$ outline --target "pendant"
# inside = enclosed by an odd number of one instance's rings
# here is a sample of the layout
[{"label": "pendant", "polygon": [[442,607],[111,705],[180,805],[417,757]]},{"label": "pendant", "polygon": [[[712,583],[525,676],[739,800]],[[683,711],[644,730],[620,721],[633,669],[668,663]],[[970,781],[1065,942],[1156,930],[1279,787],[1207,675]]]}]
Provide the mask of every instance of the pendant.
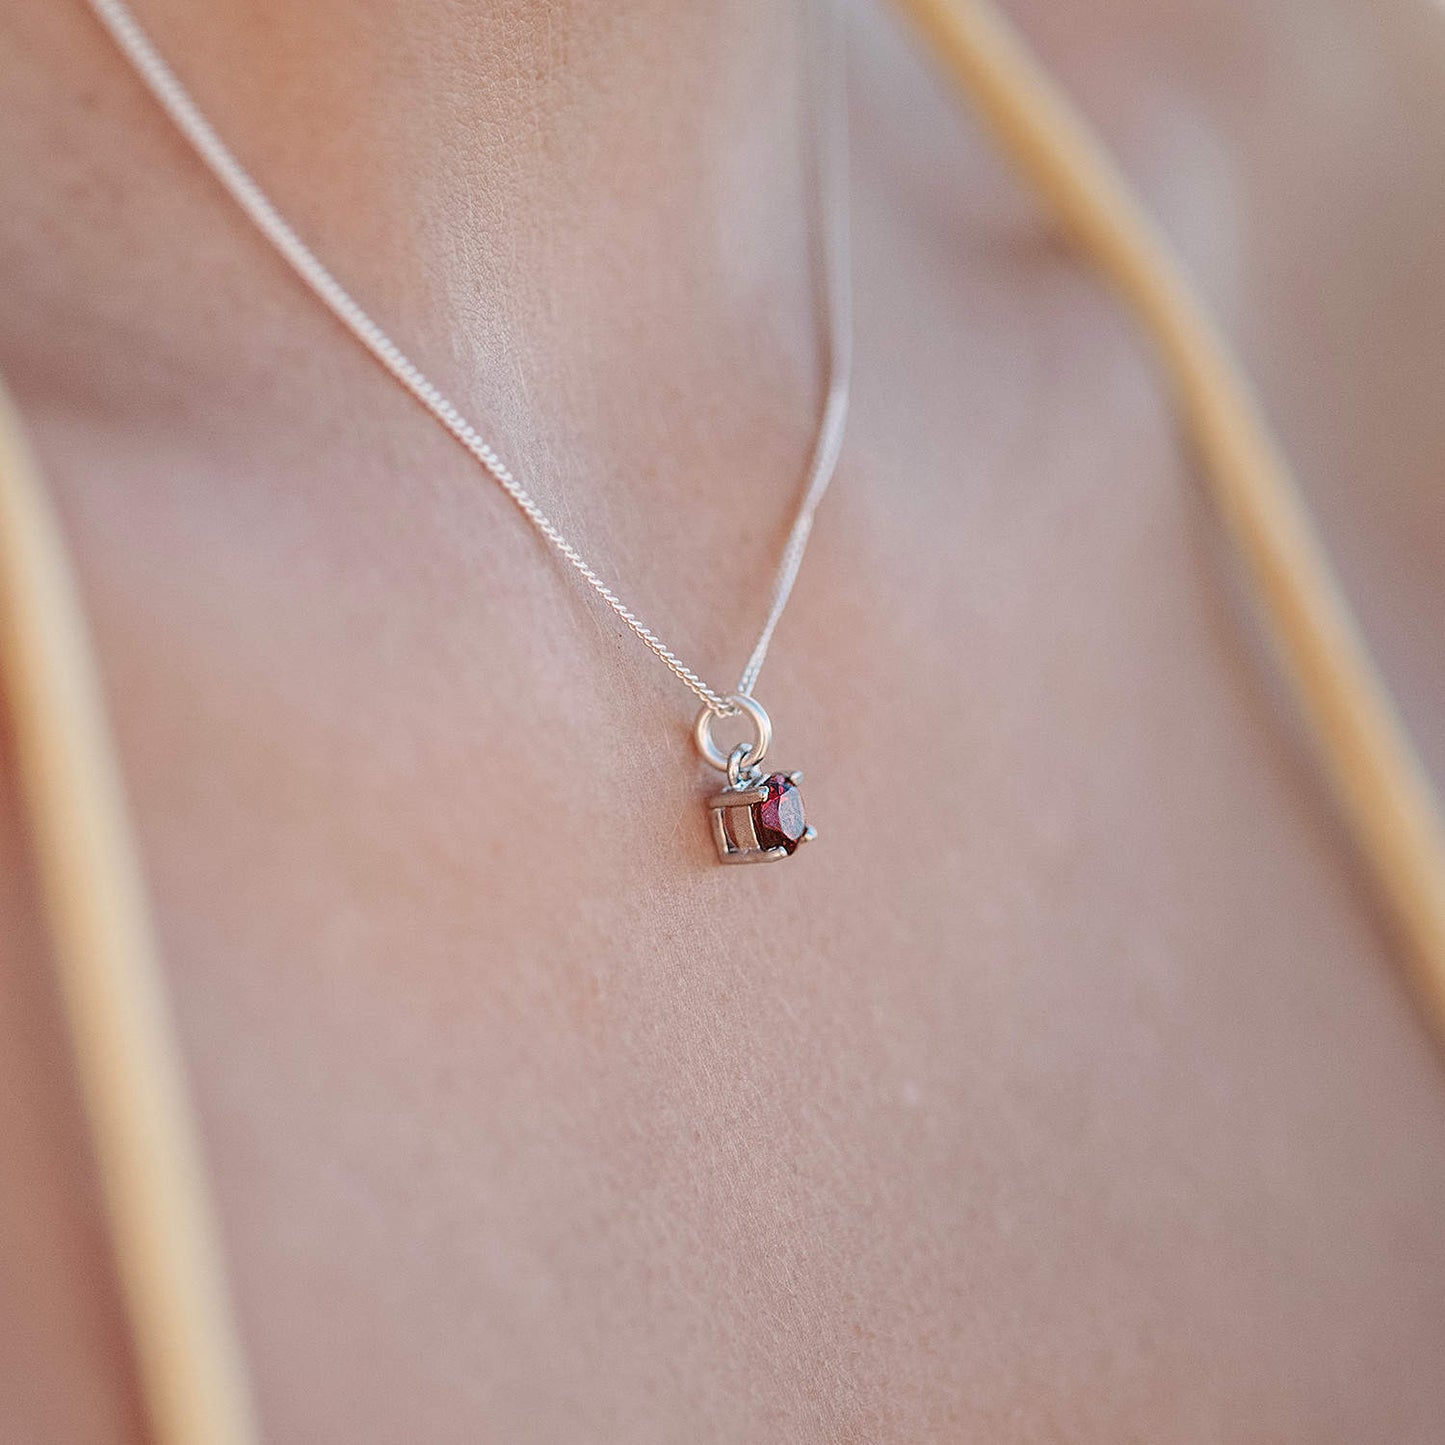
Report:
[{"label": "pendant", "polygon": [[806,823],[800,785],[804,776],[799,772],[763,774],[762,763],[771,741],[771,722],[764,708],[750,695],[736,694],[727,700],[753,724],[754,736],[752,743],[741,743],[725,756],[712,738],[712,726],[717,714],[705,706],[697,716],[694,732],[699,752],[709,765],[727,774],[728,788],[708,799],[713,835],[720,861],[728,864],[776,861],[791,856],[798,846],[816,837],[816,830]]}]

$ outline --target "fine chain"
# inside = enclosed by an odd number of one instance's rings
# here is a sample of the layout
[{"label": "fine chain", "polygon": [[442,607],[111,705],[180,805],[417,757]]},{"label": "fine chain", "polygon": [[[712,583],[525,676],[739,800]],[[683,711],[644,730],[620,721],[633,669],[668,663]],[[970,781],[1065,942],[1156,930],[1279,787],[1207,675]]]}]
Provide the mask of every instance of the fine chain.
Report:
[{"label": "fine chain", "polygon": [[[576,549],[465,416],[363,309],[287,222],[212,127],[123,0],[87,0],[93,10],[150,91],[219,182],[316,295],[376,359],[492,476],[541,536],[561,555],[621,620],[713,714],[726,717],[739,711],[726,695],[708,685],[632,611]],[[783,550],[766,619],[735,692],[750,697],[795,583],[817,509],[836,469],[848,412],[851,377],[852,341],[847,183],[848,154],[842,36],[830,13],[823,38],[824,55],[813,69],[818,141],[816,158],[823,238],[823,268],[829,384],[802,500]],[[815,12],[831,12],[831,0],[816,0]]]}]

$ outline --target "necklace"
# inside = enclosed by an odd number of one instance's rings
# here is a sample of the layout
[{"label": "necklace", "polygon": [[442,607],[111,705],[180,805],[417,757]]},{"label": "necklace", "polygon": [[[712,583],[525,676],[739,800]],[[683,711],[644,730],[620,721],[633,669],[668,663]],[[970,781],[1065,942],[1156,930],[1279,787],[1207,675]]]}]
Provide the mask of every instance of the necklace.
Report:
[{"label": "necklace", "polygon": [[[218,135],[122,0],[87,0],[91,8],[154,97],[217,180],[317,297],[373,356],[493,478],[552,549],[568,562],[610,609],[701,703],[693,733],[701,758],[726,776],[726,786],[706,801],[720,861],[744,864],[786,858],[816,833],[805,821],[798,772],[765,774],[762,765],[772,741],[771,719],[752,693],[799,571],[817,508],[836,470],[849,406],[852,343],[847,185],[848,156],[842,37],[827,0],[818,0],[809,8],[825,32],[813,81],[816,122],[816,168],[823,236],[822,287],[826,302],[829,384],[801,500],[775,573],[769,610],[735,690],[714,690],[633,612],[565,536],[464,415],[361,307],[288,223]],[[752,737],[724,753],[712,735],[716,720],[736,716],[747,719]]]}]

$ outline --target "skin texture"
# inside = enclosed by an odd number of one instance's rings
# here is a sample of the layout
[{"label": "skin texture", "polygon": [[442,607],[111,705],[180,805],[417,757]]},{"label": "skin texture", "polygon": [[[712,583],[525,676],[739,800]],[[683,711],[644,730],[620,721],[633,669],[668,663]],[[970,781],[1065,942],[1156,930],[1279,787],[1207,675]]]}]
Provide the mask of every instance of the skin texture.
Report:
[{"label": "skin texture", "polygon": [[[784,867],[730,871],[711,865],[686,694],[560,572],[495,488],[314,304],[203,176],[80,7],[15,0],[0,16],[0,367],[21,402],[68,528],[105,670],[268,1437],[277,1440],[1437,1440],[1445,1417],[1445,1087],[1349,853],[1259,660],[1143,346],[879,12],[852,14],[859,369],[849,447],[763,683],[780,766],[806,768],[819,841]],[[822,385],[811,313],[795,24],[764,4],[581,6],[147,4],[140,12],[224,134],[321,254],[482,427],[637,609],[717,682],[740,666],[793,505]],[[1445,296],[1433,273],[1445,192],[1435,164],[1445,40],[1423,6],[1260,4],[1020,8],[1017,16],[1115,144],[1250,358],[1431,767],[1445,772],[1445,696],[1431,629],[1445,603],[1444,423],[1432,401]],[[34,1441],[136,1439],[139,1414],[6,765],[0,790],[1,1434]]]}]

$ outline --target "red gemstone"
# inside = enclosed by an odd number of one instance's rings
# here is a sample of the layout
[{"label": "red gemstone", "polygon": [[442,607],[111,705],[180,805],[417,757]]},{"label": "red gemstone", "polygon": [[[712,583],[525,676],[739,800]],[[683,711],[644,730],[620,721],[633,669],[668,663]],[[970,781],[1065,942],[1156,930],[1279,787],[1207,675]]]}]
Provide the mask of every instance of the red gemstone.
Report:
[{"label": "red gemstone", "polygon": [[759,844],[765,849],[781,846],[790,854],[796,849],[806,830],[803,802],[800,790],[785,773],[771,774],[760,786],[767,792],[764,800],[753,805],[754,822]]}]

